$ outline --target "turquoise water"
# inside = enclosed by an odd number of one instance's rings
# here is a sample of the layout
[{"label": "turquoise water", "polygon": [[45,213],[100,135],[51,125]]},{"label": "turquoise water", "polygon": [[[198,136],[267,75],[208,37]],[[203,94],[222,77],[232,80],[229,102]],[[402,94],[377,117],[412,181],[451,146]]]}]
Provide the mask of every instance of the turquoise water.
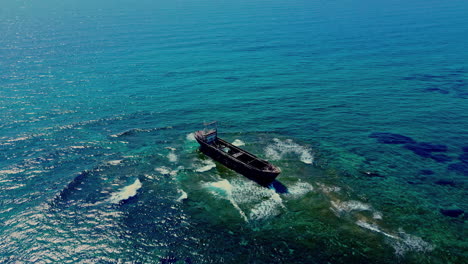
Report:
[{"label": "turquoise water", "polygon": [[[468,139],[468,4],[464,1],[293,1],[270,0],[254,1],[126,1],[7,1],[0,10],[0,263],[128,263],[467,263],[466,227],[468,159],[467,155]],[[201,155],[191,133],[210,120],[219,120],[220,135],[282,168],[278,186],[265,189]]]}]

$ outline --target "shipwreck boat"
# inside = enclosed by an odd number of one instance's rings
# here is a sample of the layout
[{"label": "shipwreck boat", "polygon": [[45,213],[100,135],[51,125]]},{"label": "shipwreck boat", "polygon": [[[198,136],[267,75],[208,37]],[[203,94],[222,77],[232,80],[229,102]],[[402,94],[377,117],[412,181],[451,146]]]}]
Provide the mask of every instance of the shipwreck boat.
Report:
[{"label": "shipwreck boat", "polygon": [[200,151],[214,160],[219,162],[229,168],[253,180],[262,185],[268,185],[274,181],[277,176],[281,173],[281,169],[264,160],[259,158],[252,154],[222,139],[217,137],[217,129],[216,122],[208,124],[205,124],[205,129],[195,132],[195,138],[200,145]]}]

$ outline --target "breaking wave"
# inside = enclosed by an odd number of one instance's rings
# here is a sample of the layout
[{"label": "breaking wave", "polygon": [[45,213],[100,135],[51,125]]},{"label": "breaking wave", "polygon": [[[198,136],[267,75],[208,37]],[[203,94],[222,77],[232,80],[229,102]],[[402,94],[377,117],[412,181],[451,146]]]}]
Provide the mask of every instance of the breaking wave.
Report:
[{"label": "breaking wave", "polygon": [[309,149],[296,143],[289,139],[283,141],[279,139],[275,138],[274,141],[275,143],[266,147],[265,149],[265,153],[268,158],[272,160],[277,160],[282,159],[285,155],[290,154],[295,154],[299,156],[300,161],[306,164],[312,164],[314,160],[313,154],[311,153]]},{"label": "breaking wave", "polygon": [[134,183],[121,189],[118,193],[113,193],[109,199],[111,203],[117,204],[122,201],[126,200],[136,195],[138,190],[142,187],[142,185],[139,179],[136,179]]}]

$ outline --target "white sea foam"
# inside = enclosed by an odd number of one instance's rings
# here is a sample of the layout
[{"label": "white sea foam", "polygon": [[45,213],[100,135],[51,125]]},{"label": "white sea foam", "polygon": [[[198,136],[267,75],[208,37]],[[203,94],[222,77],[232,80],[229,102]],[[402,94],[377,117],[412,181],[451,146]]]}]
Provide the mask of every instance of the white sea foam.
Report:
[{"label": "white sea foam", "polygon": [[275,216],[281,213],[280,209],[285,207],[282,202],[281,198],[277,193],[273,193],[269,199],[262,202],[254,206],[251,210],[249,217],[252,220],[260,220]]},{"label": "white sea foam", "polygon": [[118,193],[113,193],[109,199],[110,202],[116,204],[120,202],[136,195],[138,190],[143,186],[139,180],[140,179],[136,179],[134,183],[121,189]]},{"label": "white sea foam", "polygon": [[359,219],[356,223],[357,225],[370,230],[376,232],[380,233],[387,237],[395,239],[400,239],[399,237],[385,232],[381,230],[379,226],[373,223],[374,224],[370,224],[364,221],[360,220]]},{"label": "white sea foam", "polygon": [[161,167],[155,168],[155,172],[156,171],[163,175],[176,176],[180,168],[184,168],[182,167],[178,167],[177,169],[173,170],[167,167],[163,166]]},{"label": "white sea foam", "polygon": [[300,161],[306,164],[312,164],[314,160],[313,155],[308,148],[300,145],[296,143],[289,139],[283,141],[279,139],[275,138],[274,141],[275,143],[266,147],[265,149],[265,153],[268,158],[272,160],[278,160],[282,158],[288,154],[295,154],[299,156]]},{"label": "white sea foam", "polygon": [[243,146],[246,144],[241,140],[237,139],[235,140],[231,143],[235,146],[241,147],[239,146]]},{"label": "white sea foam", "polygon": [[375,232],[379,233],[390,239],[390,243],[395,250],[395,254],[400,256],[404,255],[407,251],[427,252],[433,250],[435,246],[433,246],[419,237],[405,233],[402,229],[399,230],[398,234],[392,234],[388,232],[383,231],[377,224],[373,223],[371,224],[361,220],[359,220],[355,223],[359,226]]},{"label": "white sea foam", "polygon": [[24,137],[20,137],[7,140],[7,142],[12,142],[23,141],[28,139],[31,137],[25,136]]},{"label": "white sea foam", "polygon": [[113,166],[118,165],[123,161],[123,160],[113,160],[106,162],[110,165],[115,165]]},{"label": "white sea foam", "polygon": [[284,207],[283,202],[281,198],[274,190],[263,187],[249,180],[239,180],[241,179],[232,181],[232,196],[235,201],[244,208],[244,211],[250,210],[249,219],[253,220],[257,220],[266,219],[278,215]]},{"label": "white sea foam", "polygon": [[207,183],[206,186],[208,187],[217,194],[218,194],[224,197],[231,197],[232,195],[232,191],[233,187],[228,180],[222,180],[220,181]]},{"label": "white sea foam", "polygon": [[[203,184],[213,195],[230,201],[234,208],[238,211],[242,218],[246,221],[252,220],[256,221],[270,218],[280,214],[284,206],[282,199],[274,190],[263,187],[250,180],[238,179],[234,179],[230,182],[225,180]],[[247,217],[245,212],[249,212]]]},{"label": "white sea foam", "polygon": [[404,231],[400,229],[399,234],[400,240],[395,241],[393,245],[396,254],[398,255],[402,255],[409,251],[426,252],[434,250],[434,246],[425,241],[421,238],[416,236],[405,233]]},{"label": "white sea foam", "polygon": [[169,168],[162,166],[164,167],[161,167],[155,168],[155,171],[159,172],[161,174],[165,175],[169,175],[171,171]]},{"label": "white sea foam", "polygon": [[167,157],[170,162],[174,162],[173,163],[178,161],[178,156],[173,152],[175,151],[171,151],[167,156]]},{"label": "white sea foam", "polygon": [[346,201],[342,202],[338,200],[336,201],[331,201],[332,206],[332,210],[338,213],[348,212],[346,213],[348,213],[352,211],[371,211],[372,209],[373,208],[369,205],[358,201],[351,200],[353,201]]},{"label": "white sea foam", "polygon": [[184,191],[183,190],[179,190],[179,191],[181,194],[181,195],[177,200],[178,202],[182,202],[184,200],[188,198],[188,194]]},{"label": "white sea foam", "polygon": [[320,183],[317,183],[317,186],[318,184],[320,190],[327,194],[331,192],[337,192],[341,191],[341,188],[336,186],[328,186],[324,184]]},{"label": "white sea foam", "polygon": [[373,214],[373,218],[377,220],[381,220],[383,217],[382,218],[382,213],[381,213],[377,211],[376,210]]},{"label": "white sea foam", "polygon": [[229,181],[225,180],[220,180],[222,181],[208,183],[204,185],[209,189],[211,193],[217,196],[223,197],[223,198],[228,200],[239,213],[243,219],[248,223],[248,219],[246,215],[239,206],[237,202],[234,199],[232,193],[233,186],[231,185]]},{"label": "white sea foam", "polygon": [[71,149],[84,149],[87,147],[85,146],[70,146]]},{"label": "white sea foam", "polygon": [[282,157],[280,153],[271,146],[267,146],[265,150],[265,154],[269,159],[274,160],[278,160]]},{"label": "white sea foam", "polygon": [[307,193],[313,191],[314,189],[312,185],[306,182],[298,182],[293,185],[289,187],[288,188],[288,192],[287,196],[290,196],[294,198],[298,198],[301,197]]},{"label": "white sea foam", "polygon": [[0,170],[0,174],[15,174],[20,173],[25,171],[24,169],[14,168],[13,169],[7,170]]},{"label": "white sea foam", "polygon": [[195,137],[195,133],[189,133],[191,134],[187,134],[186,139],[189,141],[196,141]]},{"label": "white sea foam", "polygon": [[198,172],[205,172],[211,170],[211,169],[216,167],[216,165],[213,161],[209,160],[202,160],[202,165],[197,167],[196,167],[195,171]]}]

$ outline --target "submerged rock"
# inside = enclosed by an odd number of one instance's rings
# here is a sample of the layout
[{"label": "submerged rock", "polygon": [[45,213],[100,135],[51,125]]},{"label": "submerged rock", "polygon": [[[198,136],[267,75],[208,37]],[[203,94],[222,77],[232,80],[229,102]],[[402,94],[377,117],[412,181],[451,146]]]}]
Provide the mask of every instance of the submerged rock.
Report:
[{"label": "submerged rock", "polygon": [[468,163],[468,153],[463,153],[465,154],[461,154],[459,157],[459,160],[464,163]]},{"label": "submerged rock", "polygon": [[465,213],[464,212],[464,211],[460,209],[456,208],[452,208],[450,209],[440,209],[440,211],[443,215],[451,217],[457,217]]},{"label": "submerged rock", "polygon": [[454,163],[449,165],[448,168],[449,170],[462,174],[466,176],[468,176],[468,163],[464,163],[460,162],[461,163]]},{"label": "submerged rock", "polygon": [[419,174],[424,175],[433,175],[434,173],[434,171],[427,169],[423,169],[419,171]]},{"label": "submerged rock", "polygon": [[385,176],[380,174],[379,172],[373,171],[361,171],[361,173],[369,177],[385,177]]},{"label": "submerged rock", "polygon": [[448,94],[449,92],[449,91],[436,87],[429,87],[431,88],[426,88],[425,91],[432,92],[438,92],[442,94]]},{"label": "submerged rock", "polygon": [[398,134],[383,132],[374,132],[369,135],[369,137],[374,138],[376,138],[379,143],[388,144],[404,144],[415,143],[415,142],[412,138]]},{"label": "submerged rock", "polygon": [[455,186],[456,184],[453,180],[449,179],[440,179],[436,181],[435,184],[442,185],[444,185]]},{"label": "submerged rock", "polygon": [[428,158],[431,157],[432,152],[443,152],[447,151],[447,146],[439,144],[434,144],[426,142],[417,142],[419,143],[406,144],[404,147],[409,150],[414,151],[412,152],[420,156]]},{"label": "submerged rock", "polygon": [[430,158],[438,162],[443,163],[447,162],[452,160],[452,158],[444,154],[434,154],[436,155],[431,155]]}]

